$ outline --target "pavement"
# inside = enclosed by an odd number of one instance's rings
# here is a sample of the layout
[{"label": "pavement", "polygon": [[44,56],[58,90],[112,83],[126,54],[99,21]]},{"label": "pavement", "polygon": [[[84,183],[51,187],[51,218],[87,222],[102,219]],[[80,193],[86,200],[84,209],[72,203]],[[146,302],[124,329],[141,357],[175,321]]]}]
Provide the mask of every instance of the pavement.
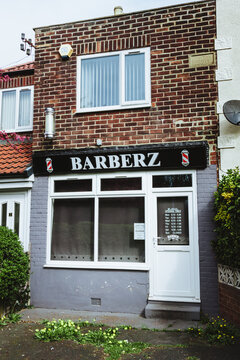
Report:
[{"label": "pavement", "polygon": [[[200,338],[191,337],[187,332],[173,330],[183,330],[191,326],[196,326],[197,322],[178,320],[156,319],[146,319],[134,314],[106,313],[79,311],[74,311],[59,309],[45,309],[35,308],[24,310],[20,312],[22,318],[19,323],[0,326],[0,359],[3,360],[71,360],[105,360],[109,359],[103,348],[94,346],[89,344],[82,345],[72,341],[67,340],[47,342],[38,341],[34,336],[36,330],[45,327],[40,322],[41,320],[64,319],[96,321],[96,323],[106,324],[106,326],[129,325],[135,328],[127,330],[119,329],[119,339],[123,340],[127,339],[130,342],[142,342],[150,344],[147,348],[140,353],[136,354],[123,354],[119,360],[240,360],[240,344],[229,346],[211,346]],[[161,331],[152,331],[157,329]]]},{"label": "pavement", "polygon": [[84,321],[87,320],[91,322],[94,320],[98,323],[102,323],[109,326],[128,325],[139,329],[143,328],[163,330],[164,329],[179,329],[184,330],[190,327],[194,327],[198,325],[198,321],[175,320],[161,319],[147,319],[141,316],[134,314],[118,313],[96,312],[84,311],[80,311],[57,309],[31,308],[33,309],[25,309],[20,312],[23,321],[40,321],[46,319],[50,320],[55,319],[70,319],[74,321],[80,319]]}]

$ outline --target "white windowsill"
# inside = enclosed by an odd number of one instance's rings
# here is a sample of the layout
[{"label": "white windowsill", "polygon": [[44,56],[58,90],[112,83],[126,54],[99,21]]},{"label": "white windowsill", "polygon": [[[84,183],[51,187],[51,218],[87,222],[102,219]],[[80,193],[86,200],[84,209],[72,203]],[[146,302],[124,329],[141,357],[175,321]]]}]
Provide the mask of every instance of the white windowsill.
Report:
[{"label": "white windowsill", "polygon": [[99,112],[114,111],[118,111],[132,109],[145,108],[153,106],[150,104],[152,103],[145,103],[143,104],[126,105],[118,106],[110,106],[94,108],[78,108],[74,114],[84,113],[95,112]]},{"label": "white windowsill", "polygon": [[125,264],[109,263],[111,262],[107,263],[99,264],[101,263],[82,264],[78,263],[76,264],[70,263],[72,264],[63,263],[63,264],[53,262],[44,265],[43,268],[59,268],[78,269],[82,269],[97,270],[95,269],[104,270],[121,270],[142,271],[149,271],[149,266],[145,264],[131,263],[133,264],[123,263]]},{"label": "white windowsill", "polygon": [[33,128],[32,127],[28,128],[30,127],[26,128],[14,129],[7,130],[1,129],[0,131],[4,131],[6,133],[13,133],[28,132],[33,131]]}]

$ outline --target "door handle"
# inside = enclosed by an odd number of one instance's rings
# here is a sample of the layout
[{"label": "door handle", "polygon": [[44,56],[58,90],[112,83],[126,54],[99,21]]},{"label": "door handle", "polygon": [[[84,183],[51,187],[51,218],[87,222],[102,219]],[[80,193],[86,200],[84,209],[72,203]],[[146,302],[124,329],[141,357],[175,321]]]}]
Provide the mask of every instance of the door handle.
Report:
[{"label": "door handle", "polygon": [[157,245],[157,238],[155,237],[153,237],[153,246],[156,247]]},{"label": "door handle", "polygon": [[158,240],[162,239],[162,237],[153,237],[153,245],[155,248],[158,244]]}]

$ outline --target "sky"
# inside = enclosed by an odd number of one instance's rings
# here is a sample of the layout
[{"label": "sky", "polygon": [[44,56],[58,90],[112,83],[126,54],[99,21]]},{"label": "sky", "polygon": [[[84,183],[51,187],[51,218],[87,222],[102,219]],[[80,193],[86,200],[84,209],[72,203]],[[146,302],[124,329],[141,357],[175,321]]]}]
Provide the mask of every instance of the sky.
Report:
[{"label": "sky", "polygon": [[34,33],[33,28],[38,27],[82,20],[108,16],[113,16],[114,6],[122,6],[124,13],[138,11],[183,3],[195,2],[197,0],[0,0],[0,34],[1,38],[0,61],[0,69],[34,60],[34,50],[30,56],[20,50],[21,38],[21,33],[25,33],[27,39],[34,39]]}]

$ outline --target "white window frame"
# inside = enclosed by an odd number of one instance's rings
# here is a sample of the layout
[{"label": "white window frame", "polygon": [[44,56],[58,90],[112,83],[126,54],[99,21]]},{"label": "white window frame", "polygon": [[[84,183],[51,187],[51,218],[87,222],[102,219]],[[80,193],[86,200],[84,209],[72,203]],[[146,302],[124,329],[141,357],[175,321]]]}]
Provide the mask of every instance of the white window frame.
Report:
[{"label": "white window frame", "polygon": [[[34,90],[34,86],[30,85],[32,86],[17,87],[13,88],[1,89],[0,92],[0,131],[2,130],[8,133],[9,132],[19,132],[32,131],[33,125],[33,106]],[[15,128],[3,129],[2,126],[2,121],[1,117],[2,111],[2,96],[3,92],[7,92],[8,91],[16,91],[16,101],[15,122]],[[29,126],[18,126],[19,114],[19,107],[20,91],[22,90],[30,90],[31,92],[30,116],[30,122]]]},{"label": "white window frame", "polygon": [[[135,108],[147,107],[151,106],[151,84],[150,61],[150,48],[139,48],[135,49],[121,51],[102,53],[80,56],[77,59],[77,108],[76,112],[78,113],[95,112],[102,111],[117,110]],[[115,55],[119,55],[119,105],[98,107],[82,108],[80,107],[81,101],[81,61],[87,59],[100,57],[111,56]],[[140,53],[145,53],[145,99],[143,100],[125,101],[125,56],[129,54],[137,54]]]},{"label": "white window frame", "polygon": [[[98,221],[94,221],[94,261],[71,261],[51,260],[51,239],[53,215],[52,199],[57,199],[72,198],[70,199],[83,198],[94,198],[95,203],[94,212],[94,218],[98,220],[98,212],[99,206],[96,204],[100,198],[135,197],[144,197],[145,201],[144,206],[145,220],[146,218],[146,211],[147,207],[146,196],[146,183],[145,174],[137,172],[127,173],[123,172],[120,174],[112,173],[107,175],[105,174],[90,175],[70,176],[55,176],[49,177],[49,183],[48,222],[47,247],[47,259],[45,267],[68,268],[85,268],[92,269],[96,268],[101,269],[121,269],[144,270],[149,270],[146,247],[146,240],[145,243],[145,263],[131,262],[108,262],[98,261]],[[102,178],[117,178],[119,177],[142,177],[142,190],[111,191],[100,191],[100,182]],[[59,193],[61,192],[54,193],[54,181],[59,180],[73,180],[92,179],[92,192],[71,192]]]},{"label": "white window frame", "polygon": [[[88,174],[84,175],[50,176],[48,189],[48,213],[46,263],[43,267],[50,268],[67,268],[90,269],[114,269],[148,271],[151,269],[152,260],[152,239],[154,235],[152,227],[153,209],[153,197],[159,192],[168,194],[168,196],[172,193],[178,193],[193,192],[193,198],[194,210],[197,215],[197,197],[196,170],[180,170],[178,171],[154,171],[144,172],[140,171],[132,172],[112,172],[107,174],[101,173],[92,175]],[[127,197],[134,197],[145,197],[144,209],[145,215],[145,263],[131,262],[101,262],[97,260],[98,240],[98,221],[94,222],[94,251],[95,261],[67,261],[51,260],[51,238],[53,211],[52,200],[62,198],[94,198],[96,203],[100,198]],[[110,191],[100,191],[100,183],[101,179],[112,178],[121,178],[124,177],[142,177],[142,190]],[[192,174],[192,187],[158,188],[152,188],[152,176],[157,175],[179,175]],[[54,193],[54,181],[59,180],[77,180],[92,179],[92,191],[84,192],[76,192]],[[194,253],[198,254],[198,241],[191,246],[194,246]],[[94,212],[95,219],[99,218],[96,205]],[[198,229],[197,224],[193,226],[197,235]]]}]

